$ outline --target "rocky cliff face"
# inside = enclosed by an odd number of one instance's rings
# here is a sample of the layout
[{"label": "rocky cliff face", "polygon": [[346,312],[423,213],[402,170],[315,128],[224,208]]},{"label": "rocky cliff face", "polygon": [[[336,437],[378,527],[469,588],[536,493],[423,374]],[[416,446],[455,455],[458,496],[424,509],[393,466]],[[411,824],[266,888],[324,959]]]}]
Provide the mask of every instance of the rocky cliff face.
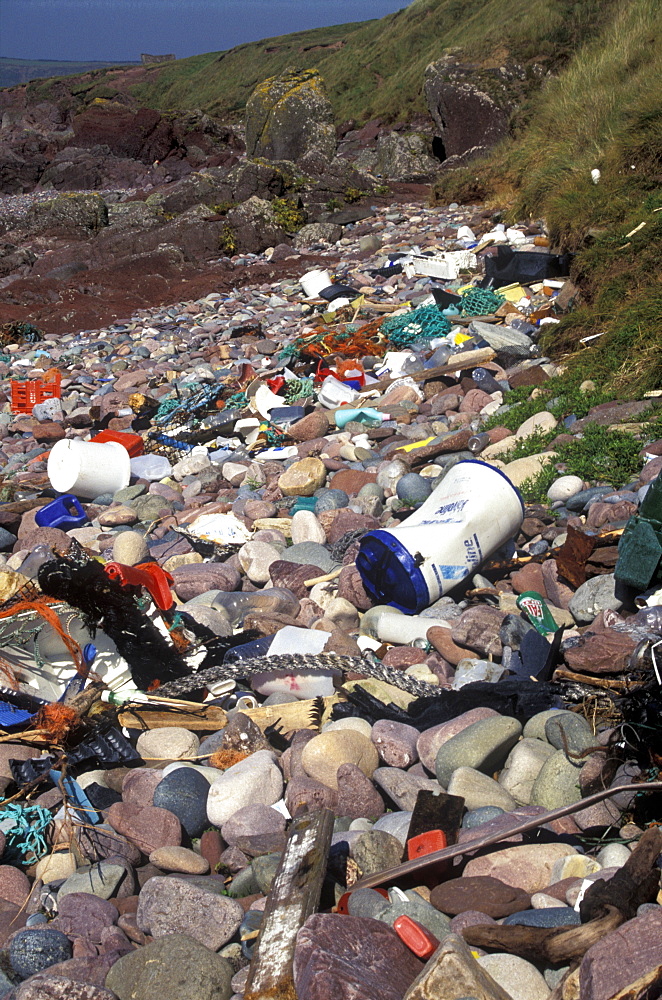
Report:
[{"label": "rocky cliff face", "polygon": [[426,67],[424,87],[429,112],[437,128],[441,147],[440,158],[447,162],[446,166],[457,166],[487,151],[507,135],[511,115],[529,90],[538,85],[543,72],[541,67],[525,68],[513,62],[507,62],[500,66],[488,67],[462,60],[459,55],[450,54]]}]

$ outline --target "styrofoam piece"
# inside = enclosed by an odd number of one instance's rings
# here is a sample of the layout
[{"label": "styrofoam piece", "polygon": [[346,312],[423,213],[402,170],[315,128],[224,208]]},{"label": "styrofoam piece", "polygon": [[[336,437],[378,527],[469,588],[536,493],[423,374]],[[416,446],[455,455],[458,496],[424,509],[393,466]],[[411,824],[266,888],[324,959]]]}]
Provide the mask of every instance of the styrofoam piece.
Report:
[{"label": "styrofoam piece", "polygon": [[273,393],[269,387],[261,384],[251,401],[251,408],[256,411],[264,418],[268,418],[272,408],[284,406],[284,401],[283,397]]},{"label": "styrofoam piece", "polygon": [[188,532],[196,537],[222,544],[242,544],[250,539],[251,533],[244,523],[231,513],[202,514],[188,525]]},{"label": "styrofoam piece", "polygon": [[56,442],[50,452],[47,464],[47,471],[51,485],[58,493],[69,493],[86,498],[93,499],[105,493],[114,493],[128,486],[131,474],[130,457],[126,449],[117,442],[96,443],[64,438]]}]

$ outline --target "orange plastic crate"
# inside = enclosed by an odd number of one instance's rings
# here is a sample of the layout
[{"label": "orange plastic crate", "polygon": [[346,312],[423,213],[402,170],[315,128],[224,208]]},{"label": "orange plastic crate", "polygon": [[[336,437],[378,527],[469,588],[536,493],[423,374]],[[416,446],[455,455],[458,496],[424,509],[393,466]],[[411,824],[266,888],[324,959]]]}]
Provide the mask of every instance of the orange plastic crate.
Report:
[{"label": "orange plastic crate", "polygon": [[44,378],[24,381],[12,380],[11,385],[11,412],[15,414],[30,414],[34,405],[52,398],[61,398],[61,373],[56,369],[51,369],[44,373]]}]

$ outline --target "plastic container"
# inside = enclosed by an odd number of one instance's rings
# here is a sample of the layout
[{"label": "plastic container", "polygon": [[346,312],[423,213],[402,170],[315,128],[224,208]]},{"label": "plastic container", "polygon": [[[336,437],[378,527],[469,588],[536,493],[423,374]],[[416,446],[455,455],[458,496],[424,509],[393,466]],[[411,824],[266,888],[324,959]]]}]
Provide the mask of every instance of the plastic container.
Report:
[{"label": "plastic container", "polygon": [[358,397],[358,392],[341,382],[333,376],[328,376],[323,382],[318,393],[318,400],[326,409],[333,409],[344,404],[352,404]]},{"label": "plastic container", "polygon": [[[211,603],[212,609],[226,613],[232,627],[238,627],[249,612],[278,613],[296,617],[300,609],[300,602],[293,593],[286,588],[269,588],[252,593],[218,591]],[[231,657],[227,653],[226,660]],[[273,640],[273,635],[268,637]]]},{"label": "plastic container", "polygon": [[131,475],[136,477],[145,479],[151,482],[159,481],[169,476],[172,471],[172,466],[166,457],[155,454],[150,454],[146,455],[139,455],[131,459],[130,464]]},{"label": "plastic container", "polygon": [[102,444],[82,441],[77,439],[63,439],[56,442],[51,450],[47,465],[47,472],[52,487],[60,493],[69,493],[91,499],[106,493],[113,494],[129,485],[131,473],[129,452],[121,445],[112,441]]},{"label": "plastic container", "polygon": [[370,427],[380,426],[383,421],[389,419],[389,414],[383,413],[370,407],[356,408],[344,407],[337,410],[334,416],[336,426],[340,429],[344,428],[347,423],[351,421],[359,422]]},{"label": "plastic container", "polygon": [[463,461],[454,465],[424,504],[398,527],[373,531],[363,536],[356,561],[365,589],[374,601],[392,605],[410,614],[423,610],[473,573],[483,560],[516,534],[523,520],[524,509],[520,494],[501,471],[478,461]]},{"label": "plastic container", "polygon": [[61,398],[61,375],[57,369],[51,369],[45,373],[41,379],[23,381],[11,380],[11,412],[15,414],[24,413],[31,414],[34,405],[52,398]]},{"label": "plastic container", "polygon": [[300,279],[300,283],[307,297],[312,298],[318,297],[321,290],[326,288],[332,284],[331,274],[326,270],[312,270],[303,275]]},{"label": "plastic container", "polygon": [[143,455],[144,451],[144,441],[140,435],[131,433],[108,430],[103,430],[90,439],[92,443],[102,443],[115,442],[122,445],[127,451],[132,458]]},{"label": "plastic container", "polygon": [[54,527],[66,531],[72,528],[77,528],[87,523],[88,517],[76,497],[71,494],[65,494],[39,509],[35,515],[35,523],[40,527]]},{"label": "plastic container", "polygon": [[383,642],[405,645],[421,639],[426,639],[428,630],[433,627],[449,627],[449,623],[445,619],[420,616],[411,616],[403,614],[389,606],[378,606],[370,609],[363,616],[361,622],[361,632]]},{"label": "plastic container", "polygon": [[473,454],[479,454],[491,443],[489,433],[483,432],[474,435],[468,440],[467,445],[468,450]]}]

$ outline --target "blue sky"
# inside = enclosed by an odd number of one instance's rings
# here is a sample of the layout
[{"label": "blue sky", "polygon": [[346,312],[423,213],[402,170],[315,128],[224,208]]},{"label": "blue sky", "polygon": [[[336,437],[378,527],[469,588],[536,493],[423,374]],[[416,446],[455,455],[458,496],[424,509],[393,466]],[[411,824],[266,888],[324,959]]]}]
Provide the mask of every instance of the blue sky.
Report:
[{"label": "blue sky", "polygon": [[406,6],[409,0],[0,0],[0,56],[35,59],[139,61],[141,52],[156,54],[174,52],[178,58],[228,48],[241,43],[304,29],[380,17]]}]

